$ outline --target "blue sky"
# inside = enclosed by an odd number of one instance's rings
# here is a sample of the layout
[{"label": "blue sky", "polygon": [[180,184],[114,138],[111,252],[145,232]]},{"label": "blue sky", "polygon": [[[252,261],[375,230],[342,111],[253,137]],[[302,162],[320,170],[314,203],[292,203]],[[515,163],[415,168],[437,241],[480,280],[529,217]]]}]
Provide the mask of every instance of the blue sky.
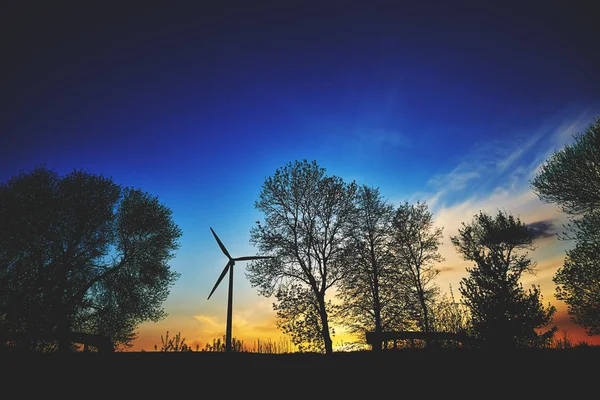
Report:
[{"label": "blue sky", "polygon": [[[0,180],[43,163],[63,174],[77,168],[111,177],[119,184],[138,187],[153,194],[172,209],[174,218],[183,231],[180,249],[171,266],[182,274],[165,306],[170,315],[165,321],[141,326],[139,347],[160,342],[160,333],[181,331],[188,340],[202,343],[225,334],[226,286],[205,300],[226,262],[210,232],[212,226],[234,256],[256,254],[247,241],[254,221],[262,217],[253,207],[264,179],[281,166],[297,159],[316,160],[328,173],[376,187],[392,202],[427,200],[446,236],[440,286],[457,285],[465,266],[449,245],[449,235],[481,208],[491,213],[503,207],[530,223],[544,221],[557,227],[564,218],[553,205],[541,204],[527,185],[540,163],[600,115],[600,54],[596,37],[600,37],[591,2],[444,2],[361,1],[281,2],[274,7],[263,1],[227,1],[190,6],[191,2],[138,3],[60,2],[26,4],[8,1],[2,7],[2,107],[0,111]],[[242,262],[235,269],[234,336],[251,340],[276,335],[269,299],[260,298],[244,279]],[[553,237],[542,239],[534,255],[543,271],[530,281],[541,284],[546,299],[555,302],[550,277],[561,263],[567,243],[558,243]]]}]

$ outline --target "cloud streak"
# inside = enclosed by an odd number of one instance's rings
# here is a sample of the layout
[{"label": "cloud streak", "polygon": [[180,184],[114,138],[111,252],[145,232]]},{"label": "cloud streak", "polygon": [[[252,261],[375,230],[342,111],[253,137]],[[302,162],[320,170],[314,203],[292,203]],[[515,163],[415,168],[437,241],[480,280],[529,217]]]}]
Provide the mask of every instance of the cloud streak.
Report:
[{"label": "cloud streak", "polygon": [[531,284],[543,284],[542,288],[548,298],[553,298],[554,287],[551,277],[562,264],[565,252],[572,243],[557,240],[556,235],[567,219],[555,204],[543,203],[530,187],[530,181],[542,159],[552,153],[559,142],[563,147],[565,138],[572,136],[565,134],[584,130],[591,120],[576,115],[570,119],[544,125],[528,134],[523,132],[510,140],[476,144],[472,148],[456,166],[447,173],[434,176],[427,182],[435,190],[425,197],[434,216],[436,226],[444,228],[444,238],[440,251],[445,260],[440,266],[439,283],[443,290],[451,286],[457,288],[462,278],[467,276],[466,268],[472,266],[471,262],[464,260],[451,243],[450,237],[457,235],[463,223],[469,223],[478,212],[482,211],[493,215],[499,210],[505,211],[519,218],[534,230],[536,249],[528,255],[543,268],[543,273],[525,278]]},{"label": "cloud streak", "polygon": [[530,182],[537,173],[545,160],[555,151],[570,141],[575,133],[584,131],[592,119],[592,114],[588,112],[580,112],[560,120],[549,121],[530,131],[516,132],[503,141],[497,140],[475,143],[454,168],[448,172],[436,174],[429,179],[428,185],[432,190],[425,196],[431,207],[442,208],[452,207],[460,204],[488,202],[485,199],[502,197],[502,193],[512,195],[523,196],[526,192],[531,191]]},{"label": "cloud streak", "polygon": [[553,220],[544,220],[542,221],[538,221],[527,224],[529,228],[531,228],[534,234],[534,239],[556,237],[557,232],[555,224]]}]

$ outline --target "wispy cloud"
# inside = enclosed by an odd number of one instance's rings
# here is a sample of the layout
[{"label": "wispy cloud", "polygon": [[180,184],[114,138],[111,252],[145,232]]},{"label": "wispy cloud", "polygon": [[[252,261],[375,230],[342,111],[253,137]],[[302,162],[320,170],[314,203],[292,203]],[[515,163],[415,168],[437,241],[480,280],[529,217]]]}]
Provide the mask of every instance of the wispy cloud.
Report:
[{"label": "wispy cloud", "polygon": [[535,158],[533,158],[529,166],[529,180],[533,179],[537,174],[544,163],[554,152],[559,151],[567,144],[572,143],[576,134],[581,133],[585,130],[591,121],[593,115],[589,110],[585,110],[570,119],[567,119],[559,123],[548,129],[552,132],[545,144],[545,148],[538,151]]},{"label": "wispy cloud", "polygon": [[475,165],[471,165],[467,163],[460,163],[455,169],[448,173],[443,175],[436,175],[429,180],[429,184],[434,186],[440,188],[440,191],[447,191],[449,186],[453,190],[460,190],[467,186],[468,183],[473,180],[481,177],[481,168]]},{"label": "wispy cloud", "polygon": [[499,170],[503,171],[510,166],[518,162],[522,158],[524,154],[531,150],[531,149],[539,140],[542,136],[543,132],[539,132],[533,135],[530,139],[523,142],[518,145],[515,149],[511,149],[506,157],[497,161],[497,166]]},{"label": "wispy cloud", "polygon": [[572,244],[557,239],[555,233],[560,231],[567,218],[556,205],[542,202],[530,187],[530,180],[541,162],[555,150],[558,143],[563,143],[559,147],[564,146],[564,141],[574,133],[583,131],[592,119],[575,114],[571,119],[545,124],[528,135],[526,132],[516,135],[510,140],[475,144],[455,168],[444,174],[439,174],[431,178],[428,183],[434,189],[425,199],[434,215],[436,226],[444,228],[444,240],[440,250],[445,260],[440,267],[440,287],[445,288],[449,285],[457,287],[461,279],[467,275],[466,268],[472,266],[471,262],[464,260],[451,243],[450,237],[457,235],[463,223],[469,223],[478,212],[482,211],[493,215],[500,209],[517,216],[536,231],[536,248],[530,255],[543,269],[543,274],[527,278],[534,283],[543,284],[543,289],[550,298],[554,292],[551,276],[562,263],[566,249]]},{"label": "wispy cloud", "polygon": [[469,201],[481,201],[488,197],[504,193],[517,193],[530,190],[530,181],[539,170],[540,165],[556,150],[562,148],[576,132],[582,132],[591,121],[590,113],[580,113],[560,121],[546,122],[536,129],[529,131],[516,132],[504,141],[498,140],[486,141],[474,144],[470,150],[466,153],[456,167],[448,172],[438,174],[430,178],[428,184],[433,190],[427,197],[431,206],[444,207]]},{"label": "wispy cloud", "polygon": [[214,316],[204,315],[194,315],[193,318],[199,322],[203,328],[208,330],[210,331],[214,331],[220,329],[223,323],[221,319]]}]

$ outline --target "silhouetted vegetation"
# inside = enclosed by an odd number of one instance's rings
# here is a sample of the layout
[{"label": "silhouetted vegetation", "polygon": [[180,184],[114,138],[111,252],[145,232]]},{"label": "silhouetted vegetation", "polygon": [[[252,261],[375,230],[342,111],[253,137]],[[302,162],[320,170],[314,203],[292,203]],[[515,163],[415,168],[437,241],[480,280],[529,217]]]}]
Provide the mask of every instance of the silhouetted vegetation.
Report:
[{"label": "silhouetted vegetation", "polygon": [[78,346],[72,341],[75,332],[84,342],[87,335],[107,337],[117,346],[130,346],[138,324],[145,321],[156,321],[166,316],[161,306],[178,276],[166,262],[174,256],[181,232],[171,219],[171,210],[160,203],[157,198],[138,189],[117,185],[109,178],[76,170],[62,177],[42,166],[27,173],[23,172],[0,186],[0,331],[22,334],[23,340],[2,340],[0,346],[29,351],[72,351]]},{"label": "silhouetted vegetation", "polygon": [[563,266],[554,274],[553,281],[557,284],[556,291],[556,298],[565,301],[568,307],[568,311],[572,321],[586,329],[588,335],[600,335],[600,214],[595,214],[586,217],[576,222],[577,226],[575,237],[576,244],[574,248],[567,251]]},{"label": "silhouetted vegetation", "polygon": [[438,270],[433,266],[443,260],[438,250],[443,236],[443,228],[433,226],[433,216],[426,203],[410,204],[406,201],[397,208],[392,225],[392,251],[395,256],[395,263],[399,266],[407,286],[405,290],[406,305],[411,314],[411,320],[415,321],[416,329],[429,333],[433,327],[432,318],[430,311],[439,296],[439,288],[433,283],[438,274]]},{"label": "silhouetted vegetation", "polygon": [[[202,351],[215,352],[226,352],[227,350],[226,336],[225,335],[221,338],[217,338],[213,339],[212,343],[206,343],[206,344]],[[242,340],[232,337],[231,340],[231,347],[230,352],[249,352],[247,347]]]},{"label": "silhouetted vegetation", "polygon": [[532,181],[533,189],[543,201],[555,203],[571,218],[566,233],[561,239],[574,239],[575,247],[567,251],[563,266],[557,271],[553,279],[556,284],[556,297],[567,304],[569,314],[574,323],[586,328],[588,335],[600,335],[600,119],[596,118],[585,132],[574,135],[575,142],[554,153],[541,167],[539,172]]},{"label": "silhouetted vegetation", "polygon": [[562,335],[557,338],[555,337],[552,343],[551,348],[556,349],[566,349],[581,348],[585,348],[590,347],[590,344],[585,341],[581,341],[577,343],[574,343],[569,335],[566,329],[562,331]]},{"label": "silhouetted vegetation", "polygon": [[556,151],[541,165],[538,173],[531,182],[532,189],[543,201],[556,204],[566,213],[573,216],[585,215],[600,208],[600,177],[598,173],[600,164],[600,118],[595,118],[593,123],[589,125],[585,132],[574,135],[574,143],[565,145],[560,151]]},{"label": "silhouetted vegetation", "polygon": [[[340,301],[340,323],[349,327],[350,331],[364,338],[367,332],[379,333],[392,331],[415,330],[428,332],[433,328],[432,311],[439,296],[439,289],[432,283],[438,274],[432,263],[443,261],[437,250],[442,236],[442,229],[433,227],[432,216],[425,203],[410,204],[406,201],[396,209],[381,197],[378,189],[361,186],[355,199],[355,213],[346,271],[336,290]],[[372,349],[380,349],[376,344]]]},{"label": "silhouetted vegetation", "polygon": [[[445,341],[440,345],[454,347],[466,344],[494,348],[551,347],[556,327],[540,332],[551,323],[556,310],[553,305],[543,306],[539,285],[525,290],[520,282],[522,272],[532,272],[536,264],[520,251],[533,249],[534,232],[517,218],[500,211],[494,218],[482,212],[450,239],[464,258],[475,262],[475,267],[466,270],[471,275],[461,281],[459,302],[452,294],[442,296],[434,281],[438,272],[434,265],[443,260],[437,249],[442,240],[442,227],[433,227],[433,217],[425,203],[402,203],[396,209],[383,198],[377,189],[345,183],[338,177],[329,177],[317,163],[304,161],[287,164],[266,180],[255,207],[265,213],[265,223],[258,222],[251,232],[251,241],[262,253],[275,256],[271,259],[249,263],[247,276],[264,296],[276,295],[277,326],[289,336],[300,351],[332,352],[333,321],[346,326],[360,338],[368,332],[422,332],[427,339],[429,332],[447,333],[476,340]],[[412,338],[409,343],[394,343],[394,348],[419,346]],[[334,288],[334,296],[325,297]]]},{"label": "silhouetted vegetation", "polygon": [[[534,249],[535,233],[518,218],[500,210],[494,217],[481,212],[449,239],[463,258],[474,263],[460,283],[458,301],[452,292],[442,295],[435,282],[438,272],[434,265],[443,261],[437,249],[442,242],[442,227],[435,227],[426,203],[392,205],[376,189],[328,175],[317,163],[304,160],[286,164],[265,180],[255,206],[266,217],[252,228],[250,242],[269,258],[254,260],[247,266],[247,277],[263,296],[274,295],[278,326],[290,341],[257,340],[251,347],[232,337],[231,352],[267,354],[314,353],[333,354],[334,324],[347,327],[359,340],[337,346],[345,351],[365,349],[366,333],[401,338],[375,345],[371,349],[425,349],[431,337],[439,348],[529,349],[534,348],[570,349],[588,347],[587,342],[573,343],[564,330],[562,337],[555,338],[557,328],[550,325],[557,308],[543,305],[539,285],[525,291],[520,280],[524,272],[534,272],[535,264],[525,251]],[[63,177],[43,166],[26,173],[21,173],[0,186],[0,349],[46,352],[83,350],[96,351],[99,347],[123,349],[131,345],[138,323],[165,318],[162,305],[178,275],[166,264],[174,255],[181,232],[171,219],[171,210],[142,190],[116,185],[111,179],[77,170]],[[555,276],[557,298],[566,302],[573,321],[586,328],[591,336],[600,332],[600,196],[594,188],[600,187],[600,120],[596,119],[584,134],[576,135],[576,143],[551,156],[531,184],[542,200],[559,204],[571,219],[563,239],[574,239],[576,244]],[[193,350],[179,333],[170,338],[168,330],[154,350],[161,353],[226,352],[226,335]]]},{"label": "silhouetted vegetation", "polygon": [[471,334],[480,341],[481,346],[489,348],[512,348],[545,347],[549,345],[557,328],[553,327],[542,333],[537,332],[551,323],[557,308],[549,304],[546,309],[542,303],[542,296],[538,286],[534,285],[526,292],[519,281],[523,272],[533,272],[535,265],[524,250],[533,250],[533,232],[517,218],[505,212],[499,211],[494,217],[482,212],[478,213],[470,223],[463,223],[458,235],[451,237],[451,241],[465,260],[473,261],[475,266],[467,269],[469,276],[461,280],[459,290],[471,314]]},{"label": "silhouetted vegetation", "polygon": [[[431,310],[432,317],[431,324],[431,331],[436,332],[445,332],[460,335],[468,335],[471,322],[471,317],[470,312],[465,303],[456,299],[451,285],[450,285],[448,294],[440,295],[432,305]],[[442,344],[446,347],[457,347],[462,344],[454,341],[448,341]]]},{"label": "silhouetted vegetation", "polygon": [[[169,331],[167,331],[165,335],[161,335],[161,347],[159,348],[155,344],[155,351],[168,352],[182,352],[193,351],[193,349],[185,343],[186,339],[182,337],[180,331],[173,337],[169,338]],[[199,350],[198,344],[195,351]]]},{"label": "silhouetted vegetation", "polygon": [[297,347],[289,340],[281,338],[277,341],[272,340],[269,338],[264,339],[258,339],[254,342],[252,347],[251,352],[255,353],[264,354],[289,354],[298,351]]},{"label": "silhouetted vegetation", "polygon": [[327,301],[326,294],[343,276],[348,254],[346,244],[353,216],[353,201],[357,186],[353,183],[346,183],[339,177],[326,175],[325,170],[314,161],[309,163],[305,160],[286,164],[265,180],[255,207],[266,215],[264,223],[259,222],[251,231],[251,243],[257,246],[261,254],[275,256],[272,260],[253,261],[247,265],[247,276],[253,286],[266,296],[274,295],[278,301],[275,306],[279,326],[299,348],[322,349],[328,354],[333,351],[330,322],[331,303]]},{"label": "silhouetted vegetation", "polygon": [[402,284],[403,277],[393,260],[390,244],[391,238],[390,234],[394,212],[393,206],[382,197],[378,189],[362,186],[357,191],[349,248],[350,255],[347,259],[347,269],[339,283],[338,296],[341,301],[338,314],[340,323],[348,327],[351,332],[362,338],[368,330],[378,332],[405,328],[406,316],[403,299],[397,293]]},{"label": "silhouetted vegetation", "polygon": [[[256,339],[251,348],[242,341],[232,336],[232,345],[231,352],[242,352],[260,354],[288,354],[297,351],[295,347],[289,340],[281,338],[277,341],[274,341],[268,338],[266,339]],[[201,351],[206,352],[226,352],[226,339],[225,335],[221,338],[214,338],[211,343],[206,343],[204,347]]]}]

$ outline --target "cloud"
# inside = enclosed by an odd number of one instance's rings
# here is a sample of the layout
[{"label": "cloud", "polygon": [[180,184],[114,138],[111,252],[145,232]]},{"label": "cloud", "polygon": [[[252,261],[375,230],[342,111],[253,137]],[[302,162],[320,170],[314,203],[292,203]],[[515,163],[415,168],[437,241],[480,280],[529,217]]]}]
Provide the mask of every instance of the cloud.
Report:
[{"label": "cloud", "polygon": [[527,224],[527,226],[533,230],[534,235],[534,239],[553,237],[555,237],[558,232],[557,232],[554,221],[550,220],[541,220],[543,221],[538,221]]},{"label": "cloud", "polygon": [[509,151],[509,153],[504,158],[497,161],[496,164],[499,169],[503,171],[510,166],[517,162],[525,154],[539,141],[542,136],[543,132],[538,132],[532,136],[529,140],[519,143],[517,147]]},{"label": "cloud", "polygon": [[517,131],[507,134],[507,139],[503,140],[496,139],[473,144],[454,168],[447,172],[438,173],[429,179],[428,184],[433,190],[425,196],[430,206],[447,207],[460,203],[484,201],[491,194],[497,196],[502,193],[520,194],[531,190],[530,182],[538,172],[540,167],[552,153],[570,141],[575,133],[584,131],[591,121],[590,111],[579,111],[567,117],[562,115],[544,123],[538,127],[527,131]]},{"label": "cloud", "polygon": [[460,190],[467,186],[468,183],[473,180],[481,177],[481,172],[477,170],[478,168],[466,163],[462,163],[449,173],[442,175],[437,175],[431,178],[428,183],[436,187],[441,188],[441,191],[446,191],[449,187],[453,190]]},{"label": "cloud", "polygon": [[555,204],[542,202],[530,187],[530,180],[542,159],[551,154],[557,144],[566,138],[565,130],[571,132],[582,130],[590,122],[577,115],[572,120],[548,122],[528,135],[526,131],[517,135],[510,140],[474,144],[469,152],[448,172],[435,175],[428,182],[435,191],[423,196],[434,216],[435,226],[443,228],[444,238],[439,250],[445,261],[437,266],[440,271],[438,283],[442,289],[458,286],[461,279],[467,276],[466,268],[471,267],[473,263],[463,259],[451,243],[450,237],[457,235],[463,223],[470,223],[474,216],[481,211],[494,215],[499,209],[512,214],[533,229],[535,234],[535,250],[528,255],[538,264],[536,275],[524,277],[524,281],[542,285],[545,293],[553,293],[552,276],[562,263],[565,251],[571,244],[557,239],[556,234],[568,218]]},{"label": "cloud", "polygon": [[212,328],[213,327],[220,327],[222,323],[222,321],[218,318],[214,316],[202,315],[196,315],[192,317],[199,322],[204,326]]},{"label": "cloud", "polygon": [[530,168],[530,174],[528,178],[530,180],[534,178],[540,170],[541,167],[545,162],[554,152],[559,151],[567,144],[572,143],[576,134],[584,132],[589,125],[593,117],[600,111],[600,107],[595,113],[591,111],[592,108],[581,111],[572,117],[557,121],[552,121],[546,124],[543,129],[551,133],[545,143],[545,148],[537,152],[537,157],[533,159]]}]

